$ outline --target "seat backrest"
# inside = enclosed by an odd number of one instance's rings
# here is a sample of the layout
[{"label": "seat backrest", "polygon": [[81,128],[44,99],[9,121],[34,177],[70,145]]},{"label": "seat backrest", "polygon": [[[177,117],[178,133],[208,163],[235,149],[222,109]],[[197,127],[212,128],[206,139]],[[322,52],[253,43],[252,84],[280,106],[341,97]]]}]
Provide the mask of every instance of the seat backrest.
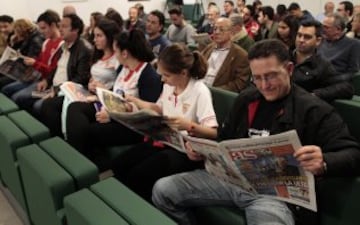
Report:
[{"label": "seat backrest", "polygon": [[217,119],[219,125],[223,122],[225,118],[231,109],[235,100],[238,95],[238,93],[232,92],[217,88],[211,87],[210,86],[211,95],[212,93],[213,104]]},{"label": "seat backrest", "polygon": [[355,74],[354,75],[352,81],[352,83],[354,87],[354,94],[356,95],[360,95],[360,71]]}]

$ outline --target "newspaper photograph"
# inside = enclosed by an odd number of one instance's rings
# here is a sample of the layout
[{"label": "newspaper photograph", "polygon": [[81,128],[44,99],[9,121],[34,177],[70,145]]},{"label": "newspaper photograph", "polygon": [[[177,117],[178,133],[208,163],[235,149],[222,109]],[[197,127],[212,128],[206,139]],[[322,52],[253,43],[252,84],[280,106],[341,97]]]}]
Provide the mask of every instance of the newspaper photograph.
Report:
[{"label": "newspaper photograph", "polygon": [[62,84],[61,83],[60,89],[64,94],[67,97],[72,101],[77,101],[86,102],[94,96],[95,95],[91,93],[81,85],[81,84],[69,81],[67,81]]},{"label": "newspaper photograph", "polygon": [[295,151],[301,147],[299,139],[295,130],[291,130],[280,134],[264,137],[228,140],[218,143],[214,141],[191,137],[184,137],[185,141],[188,141],[193,150],[205,156],[206,160],[205,165],[206,170],[213,175],[218,177],[223,180],[237,185],[250,192],[301,206],[317,212],[314,177],[311,173],[303,170],[293,155]]},{"label": "newspaper photograph", "polygon": [[129,128],[143,135],[148,136],[155,140],[172,147],[180,151],[184,152],[184,145],[182,135],[177,131],[169,127],[165,122],[166,118],[160,115],[156,112],[150,109],[143,109],[139,110],[134,104],[127,101],[123,96],[102,88],[97,88],[97,92],[98,98],[102,105],[106,109],[109,114],[111,118]]}]

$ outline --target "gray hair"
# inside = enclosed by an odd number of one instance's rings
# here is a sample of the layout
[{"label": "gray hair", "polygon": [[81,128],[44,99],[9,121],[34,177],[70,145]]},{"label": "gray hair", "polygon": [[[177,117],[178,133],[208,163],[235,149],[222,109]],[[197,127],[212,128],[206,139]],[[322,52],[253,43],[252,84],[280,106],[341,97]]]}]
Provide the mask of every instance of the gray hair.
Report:
[{"label": "gray hair", "polygon": [[237,26],[235,25],[243,26],[244,22],[243,24],[243,19],[241,15],[239,14],[231,14],[229,18],[231,20],[232,24],[232,26]]}]

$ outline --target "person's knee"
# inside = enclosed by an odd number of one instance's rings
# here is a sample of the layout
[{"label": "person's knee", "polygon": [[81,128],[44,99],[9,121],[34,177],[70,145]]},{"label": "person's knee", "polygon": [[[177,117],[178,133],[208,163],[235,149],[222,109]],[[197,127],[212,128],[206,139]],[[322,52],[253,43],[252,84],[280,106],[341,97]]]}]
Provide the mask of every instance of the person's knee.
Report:
[{"label": "person's knee", "polygon": [[159,207],[161,207],[167,200],[165,199],[171,199],[174,193],[174,190],[176,190],[176,187],[174,187],[173,176],[169,176],[171,177],[165,177],[158,180],[155,184],[153,188],[152,195],[152,200],[155,205]]}]

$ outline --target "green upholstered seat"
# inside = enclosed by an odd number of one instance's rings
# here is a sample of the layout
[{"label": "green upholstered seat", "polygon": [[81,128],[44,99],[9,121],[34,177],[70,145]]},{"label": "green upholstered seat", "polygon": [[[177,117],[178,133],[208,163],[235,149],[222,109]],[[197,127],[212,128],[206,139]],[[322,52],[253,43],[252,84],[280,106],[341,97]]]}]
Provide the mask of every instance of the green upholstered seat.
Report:
[{"label": "green upholstered seat", "polygon": [[46,140],[39,143],[39,146],[46,152],[73,177],[77,190],[87,187],[99,181],[98,170],[95,164],[94,164],[84,156],[76,150],[65,141],[58,137],[54,137]]},{"label": "green upholstered seat", "polygon": [[245,215],[244,211],[239,209],[240,208],[221,207],[213,206],[209,206],[207,207],[199,207],[195,209],[195,213],[198,223],[202,225],[216,225],[220,224],[233,225],[246,225],[246,222]]},{"label": "green upholstered seat", "polygon": [[337,100],[334,102],[334,106],[343,119],[347,125],[349,129],[351,134],[359,141],[360,141],[360,121],[359,117],[360,113],[360,101],[348,100]]},{"label": "green upholstered seat", "polygon": [[237,96],[238,96],[238,93],[232,92],[218,88],[210,87],[210,89],[212,96],[214,108],[216,115],[218,123],[221,124],[231,109]]},{"label": "green upholstered seat", "polygon": [[97,196],[93,193],[87,189],[83,189],[79,191],[65,197],[64,202],[64,207],[68,225],[127,225],[128,223],[118,214],[110,207],[105,203]]},{"label": "green upholstered seat", "polygon": [[40,122],[27,112],[23,110],[22,110],[20,111],[19,111],[8,114],[9,119],[13,121],[13,123],[17,125],[24,133],[28,135],[28,136],[34,144],[50,137],[50,133],[48,128]]},{"label": "green upholstered seat", "polygon": [[359,211],[360,201],[360,177],[355,178],[335,178],[327,179],[321,182],[318,187],[319,205],[320,212],[321,216],[321,225],[356,225],[360,224],[360,219],[358,215]]},{"label": "green upholstered seat", "polygon": [[[28,155],[23,156],[23,161],[28,160],[26,164],[22,164],[22,161],[19,162],[21,170],[24,175],[23,178],[25,191],[31,220],[35,225],[61,224],[65,224],[63,206],[62,201],[65,196],[78,190],[89,186],[94,183],[98,182],[99,178],[97,168],[94,164],[63,140],[57,137],[45,140],[39,143],[37,150],[42,152],[40,155],[46,163],[39,161],[35,162],[35,159],[28,159]],[[55,168],[54,172],[48,173],[48,167]],[[36,177],[37,181],[33,183],[32,178]],[[40,189],[43,193],[43,197],[39,198],[41,194]],[[62,174],[57,180],[57,174]],[[38,206],[43,204],[43,208]],[[50,207],[44,209],[47,205]],[[66,181],[63,177],[67,177]],[[38,165],[32,165],[36,163]]]},{"label": "green upholstered seat", "polygon": [[4,116],[0,116],[0,167],[1,179],[4,184],[14,196],[15,198],[20,204],[25,212],[27,208],[22,187],[22,183],[19,174],[17,163],[17,159],[16,152],[18,148],[27,145],[31,143],[27,135],[22,132],[8,117]]},{"label": "green upholstered seat", "polygon": [[62,211],[63,205],[63,198],[67,195],[76,191],[73,179],[70,174],[69,174],[45,152],[37,145],[34,144],[20,148],[17,153],[19,160],[20,169],[24,186],[25,195],[28,203],[30,221],[34,224],[39,225],[60,225],[64,224],[64,216]]},{"label": "green upholstered seat", "polygon": [[356,95],[360,95],[360,71],[358,72],[353,76],[352,83],[354,87],[354,94]]},{"label": "green upholstered seat", "polygon": [[90,189],[93,192],[127,221],[129,224],[136,225],[172,225],[177,224],[174,222],[164,214],[129,189],[114,178],[109,178],[91,186]]},{"label": "green upholstered seat", "polygon": [[18,106],[10,99],[6,96],[4,94],[0,93],[0,115],[7,114],[11,112],[13,112],[19,110]]}]

